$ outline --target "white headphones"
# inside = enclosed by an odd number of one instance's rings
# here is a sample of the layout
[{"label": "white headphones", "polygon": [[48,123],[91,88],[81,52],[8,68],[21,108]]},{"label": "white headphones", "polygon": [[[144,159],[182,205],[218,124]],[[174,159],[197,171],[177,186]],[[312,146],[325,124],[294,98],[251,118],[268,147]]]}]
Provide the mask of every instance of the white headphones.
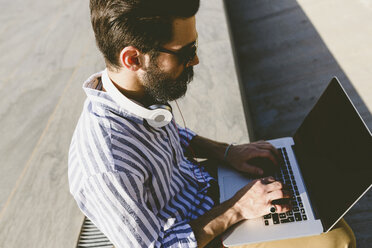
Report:
[{"label": "white headphones", "polygon": [[171,111],[171,107],[167,105],[158,104],[149,106],[150,109],[141,106],[132,101],[122,94],[113,84],[110,79],[108,75],[107,68],[102,73],[102,82],[103,86],[106,91],[110,96],[115,101],[123,108],[136,115],[145,119],[149,125],[155,128],[159,128],[164,126],[170,123],[173,117]]}]

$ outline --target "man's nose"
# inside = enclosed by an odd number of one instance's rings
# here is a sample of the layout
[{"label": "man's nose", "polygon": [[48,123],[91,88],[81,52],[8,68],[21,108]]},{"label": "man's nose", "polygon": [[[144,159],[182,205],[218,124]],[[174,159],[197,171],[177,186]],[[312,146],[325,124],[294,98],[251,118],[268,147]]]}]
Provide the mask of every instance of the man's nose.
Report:
[{"label": "man's nose", "polygon": [[198,64],[199,64],[199,59],[197,53],[194,58],[189,62],[187,63],[186,67],[189,67],[194,66]]}]

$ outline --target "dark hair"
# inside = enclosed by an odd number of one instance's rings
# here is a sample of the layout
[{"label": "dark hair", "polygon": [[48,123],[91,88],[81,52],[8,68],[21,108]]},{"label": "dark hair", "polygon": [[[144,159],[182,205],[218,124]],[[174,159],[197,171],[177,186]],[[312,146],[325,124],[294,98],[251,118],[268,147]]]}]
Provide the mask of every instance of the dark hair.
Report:
[{"label": "dark hair", "polygon": [[90,0],[91,22],[95,35],[97,46],[103,54],[107,65],[116,68],[120,68],[119,57],[120,51],[127,46],[133,46],[145,53],[155,52],[157,48],[169,42],[172,38],[172,23],[175,18],[188,18],[194,16],[198,10],[200,0]]}]

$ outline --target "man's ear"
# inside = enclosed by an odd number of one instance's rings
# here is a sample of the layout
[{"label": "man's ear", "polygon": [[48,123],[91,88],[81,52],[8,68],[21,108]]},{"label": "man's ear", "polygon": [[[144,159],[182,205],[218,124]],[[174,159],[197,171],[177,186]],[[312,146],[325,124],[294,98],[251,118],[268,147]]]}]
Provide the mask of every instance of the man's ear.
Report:
[{"label": "man's ear", "polygon": [[139,51],[139,50],[132,46],[127,46],[129,47],[126,47],[121,51],[120,56],[119,58],[122,65],[125,68],[132,71],[136,71],[141,68],[140,56],[141,54]]}]

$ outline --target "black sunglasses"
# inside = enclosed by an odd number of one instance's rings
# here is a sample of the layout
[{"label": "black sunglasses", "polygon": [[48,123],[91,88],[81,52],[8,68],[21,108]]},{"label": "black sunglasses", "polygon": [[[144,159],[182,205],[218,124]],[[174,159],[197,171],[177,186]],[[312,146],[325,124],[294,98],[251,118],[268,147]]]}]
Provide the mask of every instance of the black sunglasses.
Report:
[{"label": "black sunglasses", "polygon": [[157,51],[166,53],[174,55],[178,58],[179,62],[184,64],[185,65],[186,65],[194,59],[197,53],[197,40],[187,45],[176,51],[169,50],[165,48],[161,47],[157,49]]}]

